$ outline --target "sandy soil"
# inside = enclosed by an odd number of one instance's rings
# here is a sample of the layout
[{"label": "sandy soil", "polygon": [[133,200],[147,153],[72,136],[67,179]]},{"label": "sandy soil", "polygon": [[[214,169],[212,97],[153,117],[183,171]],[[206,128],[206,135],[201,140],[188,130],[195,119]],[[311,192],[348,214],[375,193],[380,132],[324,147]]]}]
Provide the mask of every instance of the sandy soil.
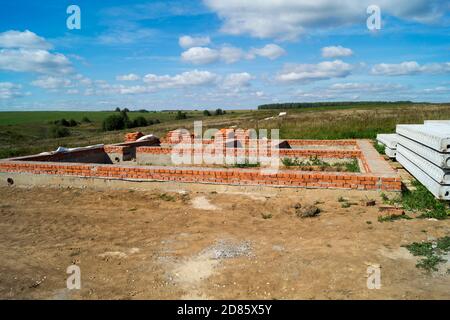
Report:
[{"label": "sandy soil", "polygon": [[[450,221],[435,221],[416,219],[381,223],[377,221],[378,207],[366,207],[358,202],[368,194],[358,191],[320,190],[298,190],[284,197],[266,197],[258,195],[185,192],[164,194],[158,192],[118,191],[104,191],[89,189],[51,189],[37,188],[25,189],[12,187],[0,189],[0,298],[79,299],[179,299],[184,298],[227,299],[392,299],[422,299],[450,298],[450,275],[444,271],[428,274],[415,267],[417,259],[401,246],[413,242],[450,235]],[[76,263],[81,269],[81,290],[66,290],[66,267]],[[322,211],[318,217],[301,219],[295,215],[293,207],[298,201],[303,205],[316,203]],[[381,289],[368,290],[366,283],[369,265],[381,265]],[[343,208],[337,200],[339,196],[344,196],[354,203],[350,208]]]}]

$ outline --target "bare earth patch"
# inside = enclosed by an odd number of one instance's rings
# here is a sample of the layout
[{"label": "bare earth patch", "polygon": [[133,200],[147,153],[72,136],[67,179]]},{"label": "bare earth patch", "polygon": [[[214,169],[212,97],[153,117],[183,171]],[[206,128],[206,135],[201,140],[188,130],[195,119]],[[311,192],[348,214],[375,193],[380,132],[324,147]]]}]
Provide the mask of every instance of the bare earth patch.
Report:
[{"label": "bare earth patch", "polygon": [[[381,223],[377,222],[378,206],[366,207],[360,204],[367,196],[381,202],[376,194],[357,191],[292,189],[284,194],[257,197],[240,194],[220,194],[205,192],[193,192],[186,194],[171,193],[162,198],[160,192],[104,191],[91,189],[9,188],[0,188],[0,295],[4,299],[18,298],[61,299],[259,299],[393,299],[450,299],[450,274],[443,272],[427,273],[415,267],[416,261],[402,246],[412,243],[450,235],[450,221],[429,221],[425,219],[400,220]],[[75,263],[81,268],[81,290],[66,290],[66,268]],[[366,287],[368,264],[381,266],[381,290],[371,290]],[[297,203],[314,204],[321,210],[319,215],[304,220],[296,216],[294,207]],[[347,208],[341,206],[338,197],[344,197],[354,204]],[[264,220],[262,214],[272,216]]]}]

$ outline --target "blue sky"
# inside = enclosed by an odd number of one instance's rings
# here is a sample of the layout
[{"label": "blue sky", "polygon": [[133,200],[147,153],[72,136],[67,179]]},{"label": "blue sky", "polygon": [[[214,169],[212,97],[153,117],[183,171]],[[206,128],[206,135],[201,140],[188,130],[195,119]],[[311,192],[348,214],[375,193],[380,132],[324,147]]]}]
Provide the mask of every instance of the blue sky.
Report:
[{"label": "blue sky", "polygon": [[[130,1],[28,1],[3,2],[0,14],[0,111],[13,110],[108,110],[120,107],[155,110],[165,109],[252,108],[265,103],[301,101],[404,100],[439,102],[450,102],[450,1],[416,0],[379,1],[351,0],[343,2],[328,0],[276,0]],[[381,10],[381,30],[370,31],[367,27],[367,7],[375,3]],[[69,30],[66,25],[68,5],[77,5],[81,11],[81,30]]]}]

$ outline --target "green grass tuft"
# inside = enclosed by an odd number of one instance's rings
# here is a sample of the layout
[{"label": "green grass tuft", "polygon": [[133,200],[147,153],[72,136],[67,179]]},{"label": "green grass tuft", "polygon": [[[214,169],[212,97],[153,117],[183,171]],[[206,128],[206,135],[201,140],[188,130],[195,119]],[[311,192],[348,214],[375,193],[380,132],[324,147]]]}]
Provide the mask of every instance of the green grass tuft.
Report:
[{"label": "green grass tuft", "polygon": [[415,256],[419,256],[424,257],[416,265],[416,267],[423,269],[429,272],[438,270],[437,266],[441,263],[446,261],[442,256],[447,254],[450,250],[450,237],[447,236],[442,238],[438,239],[434,242],[420,242],[422,243],[415,242],[409,245],[404,246]]}]

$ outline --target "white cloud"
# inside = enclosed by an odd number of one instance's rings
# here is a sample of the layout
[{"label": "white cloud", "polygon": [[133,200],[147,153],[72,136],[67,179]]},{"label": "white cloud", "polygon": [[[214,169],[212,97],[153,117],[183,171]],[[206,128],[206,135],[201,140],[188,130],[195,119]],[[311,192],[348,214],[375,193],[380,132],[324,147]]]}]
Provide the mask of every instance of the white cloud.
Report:
[{"label": "white cloud", "polygon": [[381,83],[371,83],[373,82],[359,83],[350,82],[346,83],[337,83],[333,84],[326,89],[329,91],[344,93],[365,93],[369,92],[376,93],[397,91],[398,92],[407,88],[406,86],[399,84],[385,83],[379,84]]},{"label": "white cloud", "polygon": [[428,88],[423,90],[424,93],[429,94],[445,94],[450,93],[450,87],[440,86],[433,88]]},{"label": "white cloud", "polygon": [[25,95],[25,94],[20,91],[22,87],[23,86],[19,85],[9,82],[0,82],[0,100],[4,100],[9,99],[21,97]]},{"label": "white cloud", "polygon": [[52,48],[52,45],[43,38],[38,36],[34,33],[26,29],[24,32],[14,30],[10,30],[0,34],[0,48],[14,48],[33,49],[37,49],[48,50]]},{"label": "white cloud", "polygon": [[72,85],[72,81],[69,79],[60,78],[49,76],[47,77],[43,77],[38,79],[31,82],[32,85],[42,88],[47,89],[55,89],[63,87],[69,87]]},{"label": "white cloud", "polygon": [[67,57],[62,54],[56,53],[50,53],[47,49],[52,47],[43,39],[32,32],[27,30],[23,32],[12,30],[0,33],[0,34],[0,70],[5,70],[19,72],[30,72],[48,74],[66,74],[72,72],[72,66]]},{"label": "white cloud", "polygon": [[[356,23],[365,23],[366,15],[366,8],[374,2],[370,0],[348,0],[344,1],[326,0],[317,0],[313,2],[309,0],[279,0],[275,1],[261,0],[244,1],[240,0],[203,0],[205,4],[223,20],[222,31],[226,33],[235,35],[246,34],[260,38],[276,37],[282,39],[294,39],[313,28],[331,28]],[[389,0],[378,0],[377,4],[382,8],[383,13],[401,18],[423,22],[433,22],[442,17],[448,8],[444,1],[432,0],[399,0],[395,1]]]},{"label": "white cloud", "polygon": [[131,74],[120,75],[116,76],[116,80],[121,81],[136,81],[140,79],[140,76],[133,73],[129,73]]},{"label": "white cloud", "polygon": [[216,74],[206,71],[193,70],[181,73],[174,76],[164,75],[161,76],[153,74],[147,74],[143,79],[143,81],[151,85],[153,85],[159,88],[175,88],[206,85],[210,84],[214,84],[219,78]]},{"label": "white cloud", "polygon": [[50,74],[54,74],[61,73],[66,74],[72,72],[72,67],[70,61],[63,55],[58,53],[54,54],[44,50],[38,49],[39,50],[21,49],[2,49],[0,52],[0,69],[4,70],[20,72],[30,72]]},{"label": "white cloud", "polygon": [[261,48],[253,48],[247,52],[239,48],[231,46],[224,46],[218,49],[214,49],[206,47],[192,47],[185,51],[181,54],[182,60],[186,62],[199,65],[204,64],[208,64],[220,61],[222,61],[228,64],[234,63],[244,59],[250,60],[255,58],[255,56],[261,56],[273,60],[285,54],[285,50],[277,45],[273,44],[269,44]]},{"label": "white cloud", "polygon": [[347,57],[353,55],[353,51],[351,49],[342,47],[343,46],[328,46],[330,47],[326,47],[322,48],[322,55],[325,59],[326,58]]},{"label": "white cloud", "polygon": [[101,34],[96,41],[106,45],[127,45],[139,43],[143,43],[144,44],[157,36],[157,31],[153,29],[138,27],[134,25],[127,25],[110,29]]},{"label": "white cloud", "polygon": [[242,50],[239,48],[228,46],[221,48],[219,54],[220,59],[226,63],[231,64],[229,63],[234,63],[246,57],[246,53]]},{"label": "white cloud", "polygon": [[207,64],[218,61],[220,59],[220,55],[219,51],[205,47],[192,47],[186,51],[181,54],[182,59],[183,61],[195,64]]},{"label": "white cloud", "polygon": [[334,78],[342,78],[346,77],[351,74],[353,68],[351,65],[339,60],[333,61],[327,61],[316,64],[306,64],[290,65],[286,65],[281,72],[277,75],[276,80],[283,82],[309,82],[313,81],[329,79]]},{"label": "white cloud", "polygon": [[250,85],[250,81],[253,77],[248,73],[246,72],[242,72],[244,73],[236,73],[228,74],[224,79],[222,84],[224,88],[238,89],[238,90],[242,88],[247,87]]},{"label": "white cloud", "polygon": [[197,37],[185,36],[181,36],[179,39],[179,44],[181,48],[188,49],[194,47],[200,47],[208,45],[212,42],[211,41],[209,37]]},{"label": "white cloud", "polygon": [[376,75],[396,76],[409,75],[429,73],[430,74],[446,73],[450,73],[450,62],[444,63],[433,63],[421,65],[415,61],[408,61],[397,64],[389,64],[383,63],[373,66],[371,72]]},{"label": "white cloud", "polygon": [[251,53],[256,54],[256,55],[268,58],[272,60],[276,59],[281,56],[285,54],[286,54],[285,50],[279,46],[275,44],[267,44],[267,45],[261,48],[251,50]]}]

